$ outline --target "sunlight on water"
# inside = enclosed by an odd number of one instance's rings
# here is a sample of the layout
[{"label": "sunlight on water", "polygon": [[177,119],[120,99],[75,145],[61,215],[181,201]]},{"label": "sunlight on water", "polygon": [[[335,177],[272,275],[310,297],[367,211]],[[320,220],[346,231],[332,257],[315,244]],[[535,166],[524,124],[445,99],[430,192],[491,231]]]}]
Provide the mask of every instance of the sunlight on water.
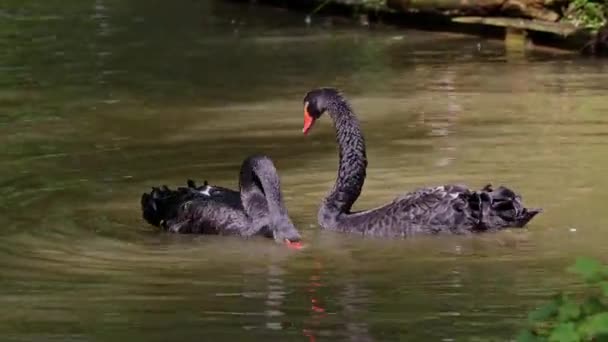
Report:
[{"label": "sunlight on water", "polygon": [[[5,147],[0,157],[1,258],[0,330],[7,340],[126,340],[143,341],[241,339],[313,340],[505,340],[515,334],[531,308],[559,288],[575,285],[563,270],[577,255],[603,256],[606,252],[606,148],[608,141],[605,62],[560,55],[530,54],[513,59],[499,43],[470,37],[378,28],[372,31],[342,25],[305,27],[301,14],[222,2],[103,1],[21,2],[10,0],[2,15],[0,70],[0,144]],[[317,207],[335,179],[337,160],[333,129],[328,118],[320,119],[311,135],[302,137],[302,99],[307,90],[324,84],[343,88],[361,121],[366,138],[369,167],[364,190],[354,209],[373,208],[417,187],[454,182],[476,186],[508,184],[522,194],[526,205],[545,209],[526,229],[472,237],[422,237],[404,241],[368,239],[321,231],[316,224]],[[236,188],[241,161],[249,154],[262,152],[271,156],[277,165],[290,214],[304,237],[304,250],[293,251],[266,240],[162,235],[142,221],[139,200],[142,192],[160,184],[183,185],[188,178]]]}]

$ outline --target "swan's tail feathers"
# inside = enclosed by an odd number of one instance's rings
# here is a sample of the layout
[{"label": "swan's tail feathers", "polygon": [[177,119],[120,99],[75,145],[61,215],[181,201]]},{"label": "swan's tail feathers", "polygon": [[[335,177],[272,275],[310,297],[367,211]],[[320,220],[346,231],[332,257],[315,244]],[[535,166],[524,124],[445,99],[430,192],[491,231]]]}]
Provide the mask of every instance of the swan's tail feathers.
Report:
[{"label": "swan's tail feathers", "polygon": [[167,228],[170,222],[176,218],[179,209],[182,204],[196,196],[197,187],[193,180],[187,180],[187,187],[178,187],[175,191],[164,185],[160,187],[153,187],[151,192],[142,194],[141,199],[142,217],[150,224],[157,227]]},{"label": "swan's tail feathers", "polygon": [[192,189],[199,190],[203,190],[209,186],[209,184],[207,180],[204,180],[203,185],[201,186],[197,186],[195,181],[191,179],[188,179],[186,183],[187,187],[187,188]]},{"label": "swan's tail feathers", "polygon": [[518,217],[516,223],[517,223],[516,227],[523,227],[538,214],[542,212],[542,209],[538,208],[539,209],[530,209],[524,208],[523,212]]},{"label": "swan's tail feathers", "polygon": [[523,227],[537,215],[543,211],[539,208],[532,209],[524,207],[521,196],[510,189],[502,186],[495,189],[488,183],[481,191],[477,192],[480,210],[480,223],[483,228],[488,229],[497,229],[511,227]]}]

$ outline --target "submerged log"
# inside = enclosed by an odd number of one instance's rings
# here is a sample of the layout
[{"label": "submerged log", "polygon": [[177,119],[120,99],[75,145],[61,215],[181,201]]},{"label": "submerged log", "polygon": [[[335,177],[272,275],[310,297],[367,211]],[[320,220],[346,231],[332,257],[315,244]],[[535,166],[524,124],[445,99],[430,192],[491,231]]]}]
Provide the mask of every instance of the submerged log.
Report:
[{"label": "submerged log", "polygon": [[491,15],[495,16],[502,15],[515,16],[539,19],[547,21],[556,21],[560,18],[559,14],[545,6],[546,0],[387,0],[387,7],[394,9],[404,11],[438,12],[447,16],[468,16],[472,15],[485,16]]},{"label": "submerged log", "polygon": [[571,24],[550,22],[535,20],[516,18],[492,17],[458,17],[452,18],[452,22],[474,24],[479,24],[512,28],[534,31],[551,33],[563,36],[568,36],[580,31],[577,27]]},{"label": "submerged log", "polygon": [[[464,31],[471,32],[470,28],[481,31],[485,30],[484,26],[503,27],[508,51],[518,51],[532,47],[547,47],[564,51],[577,51],[586,55],[608,56],[608,23],[595,34],[584,28],[579,28],[569,23],[559,22],[561,10],[570,0],[373,0],[256,0],[260,2],[275,3],[279,2],[288,7],[298,7],[294,4],[314,6],[316,12],[327,5],[332,4],[346,8],[361,8],[372,4],[382,7],[381,12],[399,17],[415,26],[428,27],[428,20],[452,31]],[[422,16],[422,21],[410,20],[418,14],[428,13],[440,15]],[[445,25],[447,19],[459,25]],[[388,7],[395,11],[383,11]],[[385,2],[386,6],[381,6]],[[491,30],[495,32],[501,30]]]},{"label": "submerged log", "polygon": [[486,15],[497,11],[503,4],[505,0],[475,0],[471,1],[467,0],[387,0],[387,6],[393,9],[407,11],[439,12],[445,15],[470,15],[474,14],[481,15]]},{"label": "submerged log", "polygon": [[525,16],[531,18],[553,22],[557,21],[560,17],[560,15],[554,11],[545,7],[545,1],[529,0],[506,0],[503,5],[501,9],[501,13],[512,13],[516,15],[520,15]]}]

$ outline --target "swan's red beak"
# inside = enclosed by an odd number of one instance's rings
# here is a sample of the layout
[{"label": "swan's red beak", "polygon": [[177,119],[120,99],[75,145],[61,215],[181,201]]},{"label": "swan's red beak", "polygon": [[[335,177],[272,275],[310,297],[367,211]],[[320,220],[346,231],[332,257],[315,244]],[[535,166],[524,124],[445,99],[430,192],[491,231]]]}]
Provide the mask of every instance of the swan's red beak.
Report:
[{"label": "swan's red beak", "polygon": [[291,242],[289,239],[285,239],[285,243],[289,249],[295,249],[299,250],[303,247],[301,242],[299,241],[295,242]]},{"label": "swan's red beak", "polygon": [[308,109],[308,103],[307,101],[304,107],[304,124],[303,129],[302,131],[305,136],[312,127],[315,121],[313,117],[309,114]]}]

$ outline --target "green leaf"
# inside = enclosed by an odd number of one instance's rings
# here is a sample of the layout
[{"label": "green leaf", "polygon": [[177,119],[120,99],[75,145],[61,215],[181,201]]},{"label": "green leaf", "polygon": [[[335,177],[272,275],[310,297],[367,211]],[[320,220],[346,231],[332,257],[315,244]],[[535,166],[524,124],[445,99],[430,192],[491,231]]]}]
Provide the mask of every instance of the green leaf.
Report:
[{"label": "green leaf", "polygon": [[581,312],[581,308],[579,304],[575,302],[570,300],[566,300],[558,309],[558,317],[559,321],[564,322],[575,320],[580,316]]},{"label": "green leaf", "polygon": [[562,323],[555,328],[550,335],[548,340],[551,342],[579,342],[581,339],[578,334],[575,327],[574,323]]},{"label": "green leaf", "polygon": [[557,297],[552,300],[546,304],[536,309],[529,313],[528,317],[529,321],[533,322],[537,322],[546,320],[557,315],[559,308],[561,304],[561,297]]},{"label": "green leaf", "polygon": [[608,334],[603,334],[605,335],[598,336],[594,338],[593,342],[608,342]]},{"label": "green leaf", "polygon": [[589,297],[582,303],[581,308],[583,315],[587,316],[595,314],[603,311],[607,311],[608,308],[597,298],[595,297]]},{"label": "green leaf", "polygon": [[544,342],[548,341],[563,342],[580,342],[585,341],[608,342],[608,266],[602,265],[599,261],[588,258],[579,258],[569,270],[581,276],[588,283],[580,300],[562,293],[553,296],[549,302],[531,312],[528,317],[530,325],[518,335],[517,342]]},{"label": "green leaf", "polygon": [[568,268],[569,271],[579,275],[586,281],[590,282],[594,282],[598,281],[602,279],[604,275],[604,270],[601,264],[598,260],[590,258],[584,257],[578,257],[574,265],[574,266]]},{"label": "green leaf", "polygon": [[608,297],[608,281],[605,281],[600,284],[600,285],[604,297]]},{"label": "green leaf", "polygon": [[608,312],[603,312],[586,317],[584,321],[580,325],[579,329],[582,334],[588,338],[592,338],[599,335],[608,333]]},{"label": "green leaf", "polygon": [[518,335],[516,341],[517,342],[541,342],[541,339],[535,335],[532,331],[528,330],[526,330]]}]

